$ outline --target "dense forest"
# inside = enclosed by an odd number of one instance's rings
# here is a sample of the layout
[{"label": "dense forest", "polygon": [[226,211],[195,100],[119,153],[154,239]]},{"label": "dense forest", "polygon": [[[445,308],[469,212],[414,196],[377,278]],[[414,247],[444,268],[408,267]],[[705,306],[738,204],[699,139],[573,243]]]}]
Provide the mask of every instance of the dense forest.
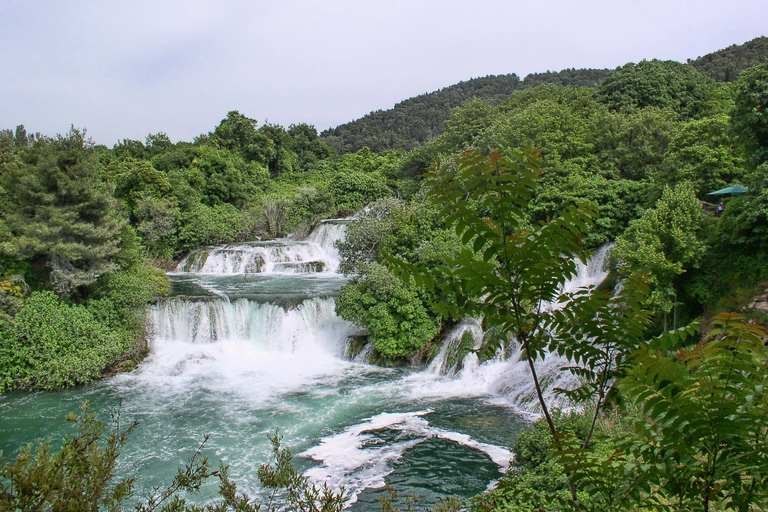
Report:
[{"label": "dense forest", "polygon": [[[143,354],[146,305],[169,291],[165,271],[183,254],[202,245],[306,234],[322,219],[358,214],[338,248],[348,282],[336,299],[336,314],[364,328],[375,348],[374,361],[383,365],[417,364],[434,356],[446,327],[467,316],[484,317],[489,336],[480,358],[504,349],[513,338],[523,345],[531,362],[548,351],[562,353],[578,363],[572,370],[585,382],[571,397],[586,404],[582,415],[550,414],[540,394],[545,418],[517,438],[515,466],[494,490],[471,502],[472,510],[627,510],[635,507],[659,510],[746,510],[768,503],[764,414],[768,407],[764,386],[768,357],[763,342],[768,315],[752,304],[768,281],[768,67],[765,37],[688,62],[645,60],[608,70],[569,70],[518,77],[513,75],[475,79],[414,99],[319,135],[312,125],[263,125],[233,110],[209,133],[175,145],[162,133],[148,135],[145,141],[124,140],[110,148],[94,145],[80,128],[55,137],[27,133],[23,125],[0,134],[0,391],[61,388],[90,381]],[[612,241],[612,273],[606,288],[574,295],[561,313],[542,313],[541,304],[557,299],[563,280],[573,272],[570,254],[583,255]],[[712,196],[708,194],[737,183],[746,186],[745,194]],[[602,339],[600,351],[582,340]],[[617,295],[610,291],[619,280],[625,285]]]}]

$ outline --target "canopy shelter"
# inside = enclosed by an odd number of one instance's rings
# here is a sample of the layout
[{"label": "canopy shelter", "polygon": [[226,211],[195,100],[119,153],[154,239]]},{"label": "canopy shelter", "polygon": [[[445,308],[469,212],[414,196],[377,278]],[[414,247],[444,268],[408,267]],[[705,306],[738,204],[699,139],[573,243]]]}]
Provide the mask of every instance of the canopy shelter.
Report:
[{"label": "canopy shelter", "polygon": [[748,187],[741,185],[737,184],[712,192],[708,193],[707,196],[712,197],[722,197],[729,196],[742,195],[748,192]]}]

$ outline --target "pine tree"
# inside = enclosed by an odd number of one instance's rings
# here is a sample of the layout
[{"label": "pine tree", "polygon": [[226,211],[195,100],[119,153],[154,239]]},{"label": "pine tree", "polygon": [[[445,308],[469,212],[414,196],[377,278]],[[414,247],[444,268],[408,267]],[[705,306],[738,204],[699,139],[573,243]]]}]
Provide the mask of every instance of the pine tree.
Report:
[{"label": "pine tree", "polygon": [[61,297],[71,295],[77,288],[94,282],[100,275],[113,271],[118,267],[111,259],[117,253],[121,230],[125,222],[110,186],[100,179],[98,158],[84,132],[73,128],[67,135],[38,141],[24,156],[24,165],[6,166],[0,174],[3,188],[11,193],[2,213],[11,235],[0,243],[0,252],[15,258],[29,261],[43,259],[50,270],[50,279],[54,289]]}]

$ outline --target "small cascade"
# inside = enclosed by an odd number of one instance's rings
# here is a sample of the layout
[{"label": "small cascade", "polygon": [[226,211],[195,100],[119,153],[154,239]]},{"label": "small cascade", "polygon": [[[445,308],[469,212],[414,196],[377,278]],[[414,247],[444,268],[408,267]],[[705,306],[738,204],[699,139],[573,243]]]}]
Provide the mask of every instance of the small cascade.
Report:
[{"label": "small cascade", "polygon": [[[481,363],[470,349],[479,347],[483,334],[478,320],[470,319],[459,323],[448,334],[439,353],[423,373],[412,378],[415,384],[412,391],[414,398],[471,396],[490,396],[492,401],[514,407],[524,413],[534,414],[538,413],[538,402],[535,389],[531,380],[529,366],[519,346],[513,342],[503,353],[498,353],[495,358]],[[556,393],[557,388],[572,389],[580,383],[570,372],[561,371],[562,367],[569,366],[569,361],[554,354],[549,354],[536,362],[536,368],[547,402],[558,408],[568,408],[568,402]],[[575,291],[581,287],[599,285],[606,277],[605,261],[611,245],[604,245],[595,252],[593,258],[586,264],[577,261],[577,275],[564,284],[564,291]]]},{"label": "small cascade", "polygon": [[333,219],[319,224],[305,240],[280,239],[272,241],[262,241],[205,248],[193,251],[177,265],[176,272],[202,274],[299,274],[336,273],[339,263],[339,255],[333,243],[344,238],[347,220],[343,219]]},{"label": "small cascade", "polygon": [[332,258],[338,262],[340,258],[338,251],[334,246],[335,242],[343,239],[346,231],[346,226],[352,219],[328,219],[321,222],[309,235],[306,239],[307,242],[314,243],[320,247]]},{"label": "small cascade", "polygon": [[431,362],[426,371],[433,374],[453,375],[465,365],[477,360],[477,356],[469,351],[479,348],[483,339],[483,333],[480,319],[465,319],[451,329],[443,341],[440,351]]},{"label": "small cascade", "polygon": [[606,267],[607,259],[610,253],[610,250],[613,245],[611,242],[603,245],[594,251],[591,259],[585,264],[577,259],[577,275],[567,282],[564,287],[564,292],[574,292],[580,288],[592,285],[596,286],[603,282],[609,273]]}]

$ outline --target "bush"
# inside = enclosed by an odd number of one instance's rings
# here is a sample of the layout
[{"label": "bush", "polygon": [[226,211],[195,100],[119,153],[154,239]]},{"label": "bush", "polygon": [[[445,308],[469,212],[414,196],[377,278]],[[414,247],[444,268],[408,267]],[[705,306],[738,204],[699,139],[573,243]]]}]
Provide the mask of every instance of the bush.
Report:
[{"label": "bush", "polygon": [[367,266],[365,277],[356,283],[346,286],[340,291],[336,301],[336,314],[365,328],[377,349],[384,357],[393,359],[406,358],[425,346],[439,332],[439,321],[428,309],[418,289],[404,284],[380,264],[372,263]]},{"label": "bush", "polygon": [[56,389],[87,382],[97,377],[128,348],[121,343],[122,337],[116,335],[85,306],[61,302],[52,292],[33,292],[15,317],[13,324],[5,326],[0,332],[0,391],[14,388],[29,389]]}]

